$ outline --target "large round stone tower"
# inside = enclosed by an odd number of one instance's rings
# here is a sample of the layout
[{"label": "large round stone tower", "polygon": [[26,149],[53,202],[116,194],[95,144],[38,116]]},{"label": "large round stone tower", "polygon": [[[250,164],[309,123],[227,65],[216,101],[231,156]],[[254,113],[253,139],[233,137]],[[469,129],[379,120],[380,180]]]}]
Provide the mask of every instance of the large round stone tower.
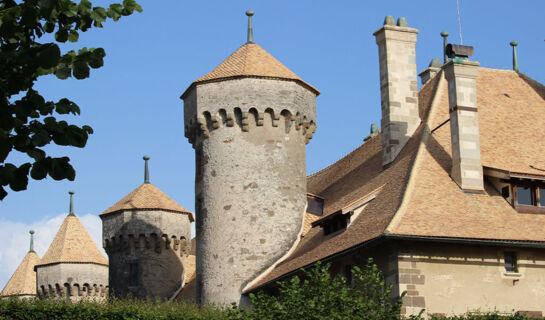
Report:
[{"label": "large round stone tower", "polygon": [[109,276],[110,294],[121,297],[130,296],[140,298],[157,298],[166,300],[175,297],[185,284],[185,271],[186,260],[190,250],[190,225],[193,220],[193,215],[149,182],[148,163],[149,157],[144,156],[145,164],[144,183],[115,204],[103,212],[100,216],[103,223],[103,245],[109,257]]},{"label": "large round stone tower", "polygon": [[316,127],[315,101],[319,92],[298,77],[253,41],[251,23],[252,12],[248,10],[249,22],[248,41],[211,72],[192,83],[182,96],[184,103],[185,134],[196,151],[196,183],[197,299],[200,303],[228,304],[232,302],[240,303],[242,291],[286,255],[295,245],[301,231],[306,205],[306,177],[305,148]]},{"label": "large round stone tower", "polygon": [[77,301],[82,299],[99,300],[106,299],[108,292],[108,262],[74,213],[73,206],[73,196],[74,192],[70,191],[70,212],[61,225],[55,237],[44,256],[35,266],[37,291],[38,296],[45,298],[56,298]]}]

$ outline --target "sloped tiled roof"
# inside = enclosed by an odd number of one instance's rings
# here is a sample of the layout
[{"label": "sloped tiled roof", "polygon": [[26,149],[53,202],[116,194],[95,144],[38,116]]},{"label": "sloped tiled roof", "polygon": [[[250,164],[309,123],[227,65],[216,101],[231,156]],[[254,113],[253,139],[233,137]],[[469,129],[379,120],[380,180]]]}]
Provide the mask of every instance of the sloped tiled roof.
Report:
[{"label": "sloped tiled roof", "polygon": [[[351,153],[327,168],[306,178],[308,191],[324,198],[324,216],[329,215],[375,190],[380,190],[374,200],[370,202],[346,231],[334,237],[324,237],[321,228],[312,228],[290,256],[247,290],[252,290],[295,270],[385,234],[518,241],[532,241],[545,242],[545,214],[520,214],[485,180],[485,194],[469,194],[462,191],[450,177],[451,162],[450,129],[449,119],[448,90],[442,71],[419,90],[419,109],[422,123],[394,162],[386,168],[382,168],[380,135],[373,137]],[[477,91],[482,166],[511,172],[545,176],[545,149],[543,145],[545,138],[545,87],[522,74],[513,71],[479,68]]]},{"label": "sloped tiled roof", "polygon": [[0,296],[36,295],[36,273],[34,270],[35,265],[40,261],[39,256],[33,251],[29,251],[25,256],[20,264],[0,294]]},{"label": "sloped tiled roof", "polygon": [[197,83],[216,81],[233,78],[242,77],[253,77],[279,79],[290,80],[298,82],[312,90],[317,94],[319,94],[318,90],[306,83],[280,62],[256,43],[246,43],[234,52],[211,72],[193,82],[193,83],[187,90]]},{"label": "sloped tiled roof", "polygon": [[185,284],[181,291],[175,298],[176,301],[195,302],[196,298],[196,256],[192,254],[188,256],[186,265],[183,266],[186,268],[186,273]]},{"label": "sloped tiled roof", "polygon": [[108,261],[99,250],[97,246],[78,218],[73,215],[68,215],[64,220],[47,251],[37,266],[59,263],[92,263],[104,265],[108,265]]},{"label": "sloped tiled roof", "polygon": [[183,213],[189,216],[190,221],[194,221],[192,213],[185,209],[155,186],[149,183],[144,183],[123,198],[112,206],[104,211],[100,216],[123,210],[162,210]]},{"label": "sloped tiled roof", "polygon": [[[451,144],[450,127],[446,125],[436,130],[424,142],[418,173],[408,190],[407,202],[389,228],[392,233],[406,235],[522,241],[545,241],[545,214],[523,214],[516,211],[485,178],[485,194],[472,194],[463,192],[449,176],[451,165]],[[479,68],[479,75],[477,79],[477,95],[481,154],[483,166],[520,173],[545,176],[545,172],[533,168],[545,168],[545,100],[529,83],[525,76],[509,70],[498,70]],[[440,104],[432,110],[432,129],[449,118],[448,107],[448,91],[444,77],[445,84],[437,94],[441,96]]]}]

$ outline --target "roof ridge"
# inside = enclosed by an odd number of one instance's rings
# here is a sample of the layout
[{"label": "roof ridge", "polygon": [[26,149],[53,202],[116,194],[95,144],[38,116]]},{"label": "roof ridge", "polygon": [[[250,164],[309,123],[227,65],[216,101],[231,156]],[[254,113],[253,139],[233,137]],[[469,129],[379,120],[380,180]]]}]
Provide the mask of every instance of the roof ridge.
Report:
[{"label": "roof ridge", "polygon": [[315,172],[308,175],[307,175],[306,179],[313,177],[326,170],[332,167],[345,158],[358,151],[359,149],[363,147],[368,143],[374,140],[376,137],[380,136],[380,130],[378,135],[372,136],[367,140],[362,143],[357,147],[351,151],[343,155],[335,161],[329,165]]},{"label": "roof ridge", "polygon": [[385,234],[393,233],[393,229],[396,228],[407,209],[408,203],[413,192],[416,178],[420,170],[419,169],[422,162],[423,152],[426,147],[426,143],[431,134],[431,126],[435,116],[436,110],[442,96],[442,90],[445,82],[443,69],[435,76],[440,77],[439,82],[435,90],[434,96],[424,126],[424,130],[421,137],[416,156],[409,174],[409,178],[405,186],[401,203],[383,232]]}]

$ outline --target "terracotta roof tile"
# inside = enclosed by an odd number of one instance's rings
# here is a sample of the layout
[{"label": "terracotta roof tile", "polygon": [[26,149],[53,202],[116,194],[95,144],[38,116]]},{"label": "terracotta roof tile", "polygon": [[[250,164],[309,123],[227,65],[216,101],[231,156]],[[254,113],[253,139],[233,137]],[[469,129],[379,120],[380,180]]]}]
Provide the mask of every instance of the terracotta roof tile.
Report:
[{"label": "terracotta roof tile", "polygon": [[[529,241],[545,241],[545,214],[522,214],[517,212],[485,178],[485,194],[465,194],[449,176],[451,165],[451,141],[449,124],[437,130],[428,138],[422,151],[418,172],[409,191],[410,195],[406,209],[399,213],[399,220],[392,227],[392,232],[397,234],[442,237]],[[544,173],[530,167],[530,165],[545,167],[545,150],[542,146],[545,140],[545,99],[529,84],[527,79],[513,71],[480,68],[477,82],[478,110],[482,165],[513,172],[543,175]],[[445,84],[441,93],[441,102],[433,111],[435,119],[432,128],[437,126],[448,118],[448,90]]]},{"label": "terracotta roof tile", "polygon": [[320,92],[301,79],[270,54],[257,44],[253,43],[248,43],[243,45],[233,53],[212,71],[204,76],[194,81],[192,85],[187,90],[197,83],[207,82],[239,77],[256,77],[292,80],[300,83],[309,88],[317,94]]},{"label": "terracotta roof tile", "polygon": [[189,216],[190,221],[194,221],[192,213],[185,209],[155,186],[149,183],[145,183],[140,186],[109,208],[104,211],[101,215],[104,215],[122,210],[162,210],[183,213]]},{"label": "terracotta roof tile", "polygon": [[36,273],[34,270],[35,265],[39,262],[40,258],[34,251],[29,251],[25,256],[20,264],[0,294],[0,296],[8,296],[31,295],[36,295]]},{"label": "terracotta roof tile", "polygon": [[37,266],[63,262],[72,263],[92,263],[104,265],[108,265],[108,261],[99,250],[97,246],[78,218],[75,216],[68,215],[64,220],[47,251]]},{"label": "terracotta roof tile", "polygon": [[181,291],[175,298],[176,301],[183,301],[188,303],[192,302],[196,302],[196,282],[195,278],[196,274],[196,259],[195,255],[189,255],[185,266],[186,272],[185,284]]},{"label": "terracotta roof tile", "polygon": [[[308,192],[324,197],[324,216],[328,215],[347,206],[352,203],[376,191],[376,197],[365,208],[345,232],[333,237],[324,236],[321,228],[316,227],[311,229],[301,241],[293,254],[247,290],[252,290],[290,272],[332,255],[373,239],[383,234],[401,204],[416,156],[421,146],[421,141],[425,126],[425,120],[392,164],[384,170],[382,166],[381,145],[381,135],[372,137],[354,151],[330,166],[306,178]],[[419,110],[421,118],[426,119],[440,83],[440,77],[435,77],[423,86],[419,93]]]}]

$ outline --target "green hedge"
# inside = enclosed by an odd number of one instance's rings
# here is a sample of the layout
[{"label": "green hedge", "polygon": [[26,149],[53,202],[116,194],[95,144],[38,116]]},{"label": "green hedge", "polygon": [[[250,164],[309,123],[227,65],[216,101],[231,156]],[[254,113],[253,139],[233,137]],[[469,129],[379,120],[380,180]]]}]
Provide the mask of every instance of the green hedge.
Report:
[{"label": "green hedge", "polygon": [[[159,320],[168,319],[195,320],[209,320],[259,319],[260,315],[255,313],[242,311],[240,309],[222,310],[215,308],[200,308],[194,305],[179,303],[172,304],[136,301],[114,301],[104,304],[89,302],[71,303],[60,301],[38,300],[30,300],[26,301],[15,299],[0,300],[0,320],[43,320],[61,320],[84,319],[94,320],[149,319]],[[519,316],[511,316],[507,317],[494,314],[487,315],[469,315],[457,317],[441,318],[443,320],[522,320],[527,318]],[[317,314],[305,314],[301,315],[300,320],[321,319]],[[372,316],[365,316],[359,319],[389,319]],[[275,314],[279,310],[275,310],[270,313]],[[275,318],[279,320],[285,320],[285,318]],[[418,317],[413,317],[414,320],[419,319]],[[260,313],[265,311],[261,308]]]},{"label": "green hedge", "polygon": [[44,300],[32,299],[34,300],[26,300],[10,299],[8,300],[0,300],[0,320],[14,319],[19,320],[70,320],[74,319],[91,320],[115,320],[128,319],[132,320],[141,319],[161,320],[170,319],[197,320],[223,320],[227,319],[224,311],[214,308],[199,308],[194,305],[190,305],[182,303],[172,303],[145,301],[127,300],[111,301],[107,303],[86,302],[72,303],[64,301]]},{"label": "green hedge", "polygon": [[[66,301],[44,300],[20,300],[16,299],[0,300],[0,320],[8,319],[25,320],[64,320],[81,319],[98,320],[137,319],[226,320],[359,320],[363,319],[380,320],[400,320],[401,298],[391,300],[391,286],[386,285],[383,275],[370,259],[368,264],[362,268],[354,267],[352,271],[352,281],[348,284],[345,278],[331,275],[328,265],[323,266],[319,264],[315,267],[301,273],[301,278],[296,276],[287,281],[278,283],[277,294],[268,295],[261,292],[256,295],[250,295],[253,307],[249,309],[241,309],[234,306],[224,309],[209,307],[199,308],[198,306],[181,303],[169,303],[157,301],[123,300],[112,299],[106,303],[88,302],[71,303]],[[496,314],[469,315],[441,319],[456,320],[521,320],[526,318],[522,316],[500,316]],[[420,320],[421,316],[411,316],[409,320]]]}]

